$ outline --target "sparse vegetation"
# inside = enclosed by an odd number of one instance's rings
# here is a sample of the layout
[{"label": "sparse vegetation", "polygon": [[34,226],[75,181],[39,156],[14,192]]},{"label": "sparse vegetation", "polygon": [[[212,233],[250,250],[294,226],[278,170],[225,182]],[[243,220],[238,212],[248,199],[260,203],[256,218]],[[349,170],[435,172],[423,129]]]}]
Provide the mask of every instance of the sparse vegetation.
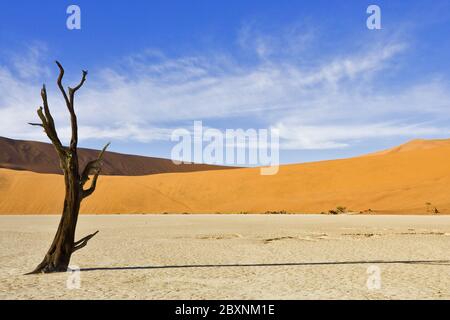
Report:
[{"label": "sparse vegetation", "polygon": [[437,208],[433,206],[431,202],[427,202],[425,203],[426,207],[426,212],[428,213],[437,214],[441,212],[437,209]]},{"label": "sparse vegetation", "polygon": [[288,214],[287,211],[283,210],[279,210],[281,211],[266,211],[265,214]]},{"label": "sparse vegetation", "polygon": [[[338,214],[346,213],[348,212],[347,208],[342,206],[339,206],[334,209],[329,210],[328,213],[329,214],[337,215]],[[324,212],[321,213],[325,214]]]},{"label": "sparse vegetation", "polygon": [[338,206],[336,209],[338,213],[345,213],[347,212],[347,208],[346,207]]}]

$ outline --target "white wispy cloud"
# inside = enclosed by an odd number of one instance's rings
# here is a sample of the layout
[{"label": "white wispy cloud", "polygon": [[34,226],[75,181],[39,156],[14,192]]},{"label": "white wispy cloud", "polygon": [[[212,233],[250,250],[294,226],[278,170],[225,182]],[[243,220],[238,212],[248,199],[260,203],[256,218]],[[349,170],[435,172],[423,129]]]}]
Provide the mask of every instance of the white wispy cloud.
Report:
[{"label": "white wispy cloud", "polygon": [[303,23],[290,24],[276,30],[271,29],[267,30],[264,26],[253,20],[245,22],[241,27],[237,39],[237,43],[244,49],[256,54],[259,59],[266,60],[287,57],[291,58],[295,56],[298,58],[310,47],[316,36],[316,30],[310,25]]},{"label": "white wispy cloud", "polygon": [[[395,69],[395,59],[404,54],[407,47],[402,41],[395,40],[367,44],[346,54],[341,53],[331,58],[318,56],[313,63],[307,64],[288,53],[292,51],[296,55],[307,49],[313,33],[303,36],[296,33],[294,28],[284,33],[282,38],[255,34],[253,29],[244,28],[237,40],[244,50],[254,50],[256,57],[252,64],[243,64],[228,54],[202,55],[174,58],[167,57],[159,50],[148,50],[125,57],[114,66],[91,71],[87,82],[77,97],[77,110],[79,117],[81,139],[115,139],[144,142],[169,139],[173,127],[189,125],[193,120],[218,121],[225,127],[233,128],[234,119],[239,119],[241,124],[248,123],[248,128],[274,127],[281,131],[281,147],[289,149],[317,149],[346,147],[356,140],[380,137],[447,134],[449,128],[432,124],[447,117],[450,100],[449,85],[446,79],[408,81],[408,85],[396,86],[395,90],[379,83],[378,75]],[[18,56],[8,65],[0,66],[0,135],[22,138],[45,140],[44,134],[36,134],[36,129],[25,124],[36,119],[35,110],[40,103],[38,77],[48,77],[39,57],[45,50],[32,48],[23,56]],[[49,86],[49,101],[63,138],[67,139],[69,134],[67,114],[56,88]],[[274,50],[278,47],[288,48],[284,55],[276,55]]]},{"label": "white wispy cloud", "polygon": [[279,123],[273,127],[278,129],[282,140],[281,148],[298,150],[299,149],[330,149],[346,147],[356,140],[401,136],[407,136],[412,133],[423,136],[437,134],[441,133],[441,130],[437,128],[418,125],[407,125],[396,123],[375,123],[371,124],[344,126],[346,125],[324,125],[310,126]]},{"label": "white wispy cloud", "polygon": [[14,54],[11,59],[12,65],[12,69],[19,78],[28,80],[30,79],[34,79],[38,77],[47,77],[50,75],[50,71],[49,67],[41,63],[42,58],[48,54],[48,48],[44,43],[40,42],[34,42],[26,46],[26,52],[21,55]]}]

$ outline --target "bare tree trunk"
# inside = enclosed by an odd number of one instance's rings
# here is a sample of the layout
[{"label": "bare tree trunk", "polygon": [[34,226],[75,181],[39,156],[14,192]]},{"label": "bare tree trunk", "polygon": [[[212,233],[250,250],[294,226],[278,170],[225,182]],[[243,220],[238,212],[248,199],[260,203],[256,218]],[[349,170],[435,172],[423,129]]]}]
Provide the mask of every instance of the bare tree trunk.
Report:
[{"label": "bare tree trunk", "polygon": [[[62,272],[67,270],[72,254],[76,251],[84,247],[90,239],[98,233],[98,231],[85,237],[78,241],[75,241],[75,235],[77,222],[81,203],[83,199],[91,195],[95,190],[97,181],[101,168],[101,160],[104,153],[109,144],[106,145],[100,153],[97,159],[88,162],[81,175],[79,169],[77,150],[78,136],[77,118],[74,109],[74,99],[76,91],[81,88],[86,79],[87,72],[83,70],[83,76],[81,82],[74,88],[68,88],[69,95],[68,96],[62,84],[64,70],[60,63],[56,62],[60,70],[60,74],[57,83],[60,90],[64,98],[71,117],[71,121],[72,135],[69,147],[64,147],[61,143],[57,134],[54,122],[48,106],[46,89],[44,84],[41,92],[44,108],[40,107],[37,112],[41,120],[41,123],[29,123],[32,125],[41,126],[51,141],[60,159],[61,168],[64,172],[65,188],[65,197],[63,211],[57,231],[53,241],[48,251],[43,260],[30,274],[41,273]],[[88,189],[84,189],[84,186],[93,173],[93,177],[91,185]]]}]

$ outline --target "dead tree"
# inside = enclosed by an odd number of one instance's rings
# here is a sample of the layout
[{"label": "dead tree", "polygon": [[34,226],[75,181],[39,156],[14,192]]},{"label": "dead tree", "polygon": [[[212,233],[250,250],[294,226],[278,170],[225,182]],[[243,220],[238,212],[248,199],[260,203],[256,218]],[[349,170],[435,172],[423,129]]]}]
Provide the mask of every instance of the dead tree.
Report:
[{"label": "dead tree", "polygon": [[[59,272],[63,272],[67,270],[71,256],[74,252],[86,246],[89,240],[99,232],[97,231],[75,242],[75,236],[76,228],[80,207],[82,200],[88,197],[95,191],[102,164],[102,157],[109,144],[104,147],[97,158],[87,163],[84,169],[80,172],[77,152],[78,134],[77,118],[74,109],[74,100],[76,92],[82,87],[86,79],[87,71],[82,71],[82,78],[79,84],[75,88],[68,87],[67,93],[62,83],[64,74],[64,70],[60,63],[56,61],[59,71],[59,75],[57,80],[57,84],[61,92],[70,115],[71,125],[71,138],[69,147],[63,146],[58,136],[55,126],[54,120],[50,112],[48,104],[46,88],[44,84],[41,92],[41,96],[43,105],[36,111],[42,123],[30,123],[30,125],[43,127],[44,131],[52,143],[60,159],[60,166],[64,174],[65,188],[65,197],[62,215],[55,237],[49,249],[42,262],[29,274]],[[89,187],[85,189],[85,185],[90,179],[91,176],[92,180]]]}]

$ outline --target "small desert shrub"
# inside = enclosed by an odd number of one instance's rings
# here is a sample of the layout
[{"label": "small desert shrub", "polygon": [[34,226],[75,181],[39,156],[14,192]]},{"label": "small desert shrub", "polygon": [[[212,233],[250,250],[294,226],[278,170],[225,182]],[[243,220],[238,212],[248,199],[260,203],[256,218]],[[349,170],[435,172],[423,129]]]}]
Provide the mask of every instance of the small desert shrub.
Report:
[{"label": "small desert shrub", "polygon": [[339,213],[343,213],[347,212],[347,208],[346,207],[338,206],[336,209],[337,212]]},{"label": "small desert shrub", "polygon": [[347,212],[347,208],[342,206],[339,206],[334,209],[329,210],[328,213],[328,214],[332,214],[335,215],[345,213]]},{"label": "small desert shrub", "polygon": [[266,211],[265,214],[286,214],[288,213],[284,210],[280,210],[282,211]]},{"label": "small desert shrub", "polygon": [[426,212],[432,213],[434,214],[438,214],[439,212],[439,211],[435,206],[434,208],[431,202],[427,202],[425,203],[426,207]]}]

